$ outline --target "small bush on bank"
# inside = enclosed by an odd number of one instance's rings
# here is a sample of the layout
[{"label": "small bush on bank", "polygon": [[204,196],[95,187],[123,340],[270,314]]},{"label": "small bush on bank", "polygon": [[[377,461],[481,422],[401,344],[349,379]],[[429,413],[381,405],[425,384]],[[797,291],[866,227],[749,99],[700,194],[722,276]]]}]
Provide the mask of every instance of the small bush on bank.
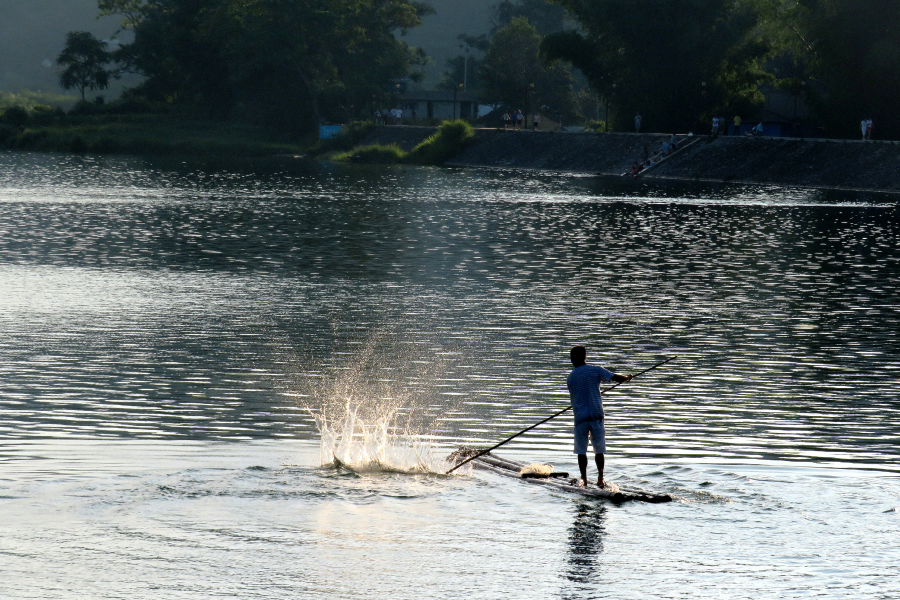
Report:
[{"label": "small bush on bank", "polygon": [[39,131],[26,131],[19,136],[15,141],[16,147],[20,149],[27,150],[41,151],[54,150],[61,143],[57,136],[51,134],[44,129]]},{"label": "small bush on bank", "polygon": [[23,127],[30,121],[30,115],[28,110],[20,106],[13,106],[8,108],[0,115],[0,119],[5,124],[14,127]]},{"label": "small bush on bank", "polygon": [[130,96],[115,100],[106,105],[106,112],[116,114],[143,114],[153,112],[153,105],[146,99],[134,96]]},{"label": "small bush on bank", "polygon": [[16,129],[10,126],[6,125],[0,125],[0,146],[4,147],[8,147],[12,146],[19,133]]},{"label": "small bush on bank", "polygon": [[474,139],[474,128],[465,120],[445,121],[438,131],[415,147],[407,156],[407,161],[417,164],[437,165],[441,164],[456,154]]},{"label": "small bush on bank", "polygon": [[69,112],[70,115],[75,115],[82,116],[102,114],[105,110],[105,105],[95,103],[86,101],[79,101]]},{"label": "small bush on bank", "polygon": [[352,150],[335,154],[332,158],[337,161],[346,161],[364,164],[395,164],[402,163],[406,157],[406,153],[401,149],[395,145],[382,145],[377,144],[373,145],[358,147]]}]

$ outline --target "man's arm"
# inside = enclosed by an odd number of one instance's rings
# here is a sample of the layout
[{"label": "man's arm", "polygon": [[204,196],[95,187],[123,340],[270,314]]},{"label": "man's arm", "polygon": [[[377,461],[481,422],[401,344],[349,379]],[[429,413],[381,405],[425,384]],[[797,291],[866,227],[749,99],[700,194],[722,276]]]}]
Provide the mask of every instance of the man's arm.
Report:
[{"label": "man's arm", "polygon": [[634,376],[631,374],[626,375],[614,374],[610,381],[618,383],[622,383],[627,382],[632,380]]}]

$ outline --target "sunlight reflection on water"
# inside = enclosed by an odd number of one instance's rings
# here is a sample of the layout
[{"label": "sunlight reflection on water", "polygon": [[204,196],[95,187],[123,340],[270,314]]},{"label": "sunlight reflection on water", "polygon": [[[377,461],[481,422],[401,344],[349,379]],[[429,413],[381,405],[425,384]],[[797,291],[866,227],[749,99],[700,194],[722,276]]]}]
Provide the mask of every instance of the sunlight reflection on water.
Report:
[{"label": "sunlight reflection on water", "polygon": [[[898,464],[898,217],[895,197],[761,187],[637,184],[541,173],[428,169],[362,169],[304,163],[207,164],[0,153],[0,467],[3,510],[0,596],[53,598],[84,588],[92,597],[205,597],[224,593],[260,598],[288,595],[394,597],[608,597],[626,588],[643,597],[868,597],[891,597],[900,591],[882,565],[896,563]],[[674,506],[608,506],[485,474],[451,477],[327,466],[314,417],[353,414],[373,429],[373,446],[349,444],[342,460],[355,463],[438,461],[458,444],[494,443],[567,405],[568,348],[585,343],[590,360],[621,372],[635,372],[674,354],[679,360],[606,396],[611,475],[626,484],[674,491],[684,500]],[[503,452],[526,462],[545,461],[572,471],[571,421],[564,417],[512,442]]]}]

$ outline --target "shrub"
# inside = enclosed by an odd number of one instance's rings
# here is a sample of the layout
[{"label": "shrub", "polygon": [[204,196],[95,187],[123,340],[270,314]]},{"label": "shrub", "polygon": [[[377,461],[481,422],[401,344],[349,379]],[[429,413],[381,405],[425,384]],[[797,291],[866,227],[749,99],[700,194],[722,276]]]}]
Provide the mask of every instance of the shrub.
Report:
[{"label": "shrub", "polygon": [[12,146],[17,138],[19,132],[14,128],[10,126],[4,125],[0,125],[0,146]]},{"label": "shrub", "polygon": [[438,132],[428,138],[415,147],[408,155],[408,161],[417,164],[439,165],[449,159],[461,150],[474,139],[474,130],[470,124],[464,120],[444,121]]},{"label": "shrub", "polygon": [[344,134],[352,139],[354,143],[357,143],[363,139],[376,128],[372,121],[352,121],[347,127],[347,132]]},{"label": "shrub", "polygon": [[6,124],[15,127],[24,127],[28,122],[30,118],[29,112],[24,108],[20,106],[14,106],[5,110],[2,115],[2,121]]},{"label": "shrub", "polygon": [[396,145],[380,145],[376,144],[356,148],[350,151],[339,153],[333,156],[333,160],[344,161],[366,164],[395,164],[403,162],[406,157],[406,153]]},{"label": "shrub", "polygon": [[83,101],[79,101],[70,111],[70,115],[96,115],[104,112],[105,108],[103,105],[99,105],[91,102]]},{"label": "shrub", "polygon": [[144,98],[133,96],[118,99],[111,102],[107,105],[107,112],[119,114],[142,114],[152,112],[153,108],[150,102]]},{"label": "shrub", "polygon": [[49,106],[40,104],[33,107],[32,108],[30,115],[29,123],[40,125],[50,124],[58,121],[61,115],[65,116],[59,109],[55,109]]},{"label": "shrub", "polygon": [[54,149],[54,145],[52,137],[47,130],[40,130],[38,131],[26,131],[19,136],[16,141],[17,147],[28,150],[39,150]]}]

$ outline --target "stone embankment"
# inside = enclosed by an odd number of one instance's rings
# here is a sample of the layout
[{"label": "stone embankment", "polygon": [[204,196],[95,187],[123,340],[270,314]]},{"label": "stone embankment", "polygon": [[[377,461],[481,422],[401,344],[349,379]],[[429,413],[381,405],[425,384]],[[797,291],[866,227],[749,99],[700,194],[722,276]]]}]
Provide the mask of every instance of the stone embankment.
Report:
[{"label": "stone embankment", "polygon": [[[641,174],[641,178],[752,183],[826,188],[900,192],[900,143],[893,142],[778,138],[721,137],[717,138],[679,136],[684,148]],[[634,162],[642,159],[645,145],[654,153],[668,136],[663,134],[583,133],[481,129],[476,131],[475,140],[445,164],[450,166],[545,170],[621,176],[629,171]],[[433,133],[433,127],[379,127],[364,140],[364,144],[396,144],[407,151]]]},{"label": "stone embankment", "polygon": [[714,140],[703,140],[670,157],[648,171],[644,177],[657,178],[726,181],[804,186],[837,189],[900,191],[900,144],[892,142],[775,138],[721,137]]},{"label": "stone embankment", "polygon": [[645,144],[652,153],[658,151],[660,144],[670,136],[659,134],[608,134],[552,132],[521,130],[477,130],[475,140],[446,164],[453,166],[486,166],[504,168],[518,168],[560,171],[589,172],[613,175],[620,175],[630,170],[634,162],[642,159]]}]

